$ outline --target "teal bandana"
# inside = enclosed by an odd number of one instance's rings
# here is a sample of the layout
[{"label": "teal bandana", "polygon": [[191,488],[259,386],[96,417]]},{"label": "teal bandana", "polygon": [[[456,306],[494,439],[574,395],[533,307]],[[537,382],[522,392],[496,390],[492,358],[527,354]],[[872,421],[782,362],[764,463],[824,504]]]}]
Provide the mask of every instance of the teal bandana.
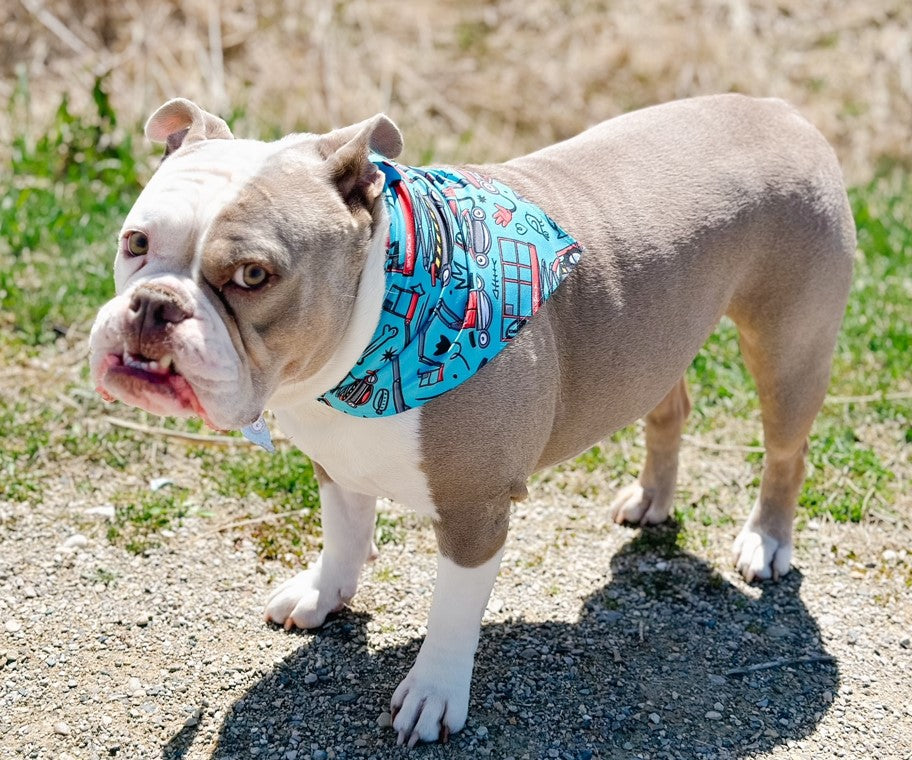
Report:
[{"label": "teal bandana", "polygon": [[577,265],[583,248],[540,209],[492,178],[465,169],[410,168],[376,156],[372,160],[386,176],[384,196],[390,220],[386,267],[386,290],[380,320],[371,341],[346,377],[318,400],[355,417],[383,417],[420,406],[463,383],[503,349]]}]

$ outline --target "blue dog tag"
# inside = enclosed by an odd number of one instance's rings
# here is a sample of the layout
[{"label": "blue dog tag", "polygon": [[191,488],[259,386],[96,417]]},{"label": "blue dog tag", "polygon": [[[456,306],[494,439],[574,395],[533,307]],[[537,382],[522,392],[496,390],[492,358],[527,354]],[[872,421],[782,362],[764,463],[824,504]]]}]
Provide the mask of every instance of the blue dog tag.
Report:
[{"label": "blue dog tag", "polygon": [[260,415],[256,421],[249,425],[241,429],[243,436],[249,441],[259,446],[270,453],[274,453],[275,450],[268,427],[262,415]]}]

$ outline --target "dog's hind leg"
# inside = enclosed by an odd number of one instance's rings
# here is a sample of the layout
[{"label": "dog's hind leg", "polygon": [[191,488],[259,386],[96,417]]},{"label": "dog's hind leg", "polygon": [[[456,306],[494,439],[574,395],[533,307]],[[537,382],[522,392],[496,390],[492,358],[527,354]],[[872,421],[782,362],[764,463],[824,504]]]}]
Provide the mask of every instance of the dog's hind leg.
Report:
[{"label": "dog's hind leg", "polygon": [[671,510],[676,484],[680,443],[683,427],[691,408],[685,381],[683,376],[656,407],[646,415],[646,462],[638,480],[622,489],[615,498],[610,508],[614,521],[618,523],[633,523],[656,524],[666,520]]},{"label": "dog's hind leg", "polygon": [[777,578],[789,572],[792,550],[792,525],[798,498],[805,476],[805,462],[811,425],[823,403],[829,379],[831,358],[841,309],[820,329],[812,332],[802,328],[815,321],[806,311],[795,320],[778,320],[778,326],[765,325],[763,330],[754,331],[740,324],[741,345],[746,365],[757,382],[764,432],[765,460],[759,496],[733,547],[735,564],[746,580]]}]

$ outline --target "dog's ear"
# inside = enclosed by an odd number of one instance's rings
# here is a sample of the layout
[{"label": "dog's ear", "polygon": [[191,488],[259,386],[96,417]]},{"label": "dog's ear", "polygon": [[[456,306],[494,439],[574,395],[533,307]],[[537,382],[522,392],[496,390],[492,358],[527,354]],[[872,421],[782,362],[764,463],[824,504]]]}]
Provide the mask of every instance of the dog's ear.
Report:
[{"label": "dog's ear", "polygon": [[165,103],[154,112],[145,124],[145,134],[149,139],[166,145],[165,158],[183,145],[209,139],[234,139],[226,122],[220,118],[207,112],[191,101],[183,98],[175,98]]},{"label": "dog's ear", "polygon": [[385,176],[370,159],[370,153],[375,152],[389,158],[395,158],[401,152],[403,144],[401,133],[394,123],[384,114],[377,115],[358,124],[335,130],[318,138],[318,149],[329,165],[330,175],[345,202],[352,208],[362,207],[370,210],[381,193],[385,182]]}]

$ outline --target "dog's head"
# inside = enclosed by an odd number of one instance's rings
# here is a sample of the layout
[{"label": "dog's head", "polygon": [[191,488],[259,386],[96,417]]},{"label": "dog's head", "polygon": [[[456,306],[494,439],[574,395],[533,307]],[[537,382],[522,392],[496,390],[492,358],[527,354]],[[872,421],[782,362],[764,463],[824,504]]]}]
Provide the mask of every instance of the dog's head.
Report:
[{"label": "dog's head", "polygon": [[369,159],[371,150],[394,158],[402,148],[400,132],[384,114],[324,135],[296,134],[273,143],[234,139],[225,121],[179,98],[162,105],[146,123],[146,136],[167,146],[166,157],[130,211],[121,230],[115,268],[116,296],[99,311],[90,339],[92,377],[100,394],[163,415],[200,416],[214,429],[237,429],[254,421],[280,385],[312,379],[333,358],[355,311],[362,272],[370,250],[385,233],[382,194],[385,177]]}]

